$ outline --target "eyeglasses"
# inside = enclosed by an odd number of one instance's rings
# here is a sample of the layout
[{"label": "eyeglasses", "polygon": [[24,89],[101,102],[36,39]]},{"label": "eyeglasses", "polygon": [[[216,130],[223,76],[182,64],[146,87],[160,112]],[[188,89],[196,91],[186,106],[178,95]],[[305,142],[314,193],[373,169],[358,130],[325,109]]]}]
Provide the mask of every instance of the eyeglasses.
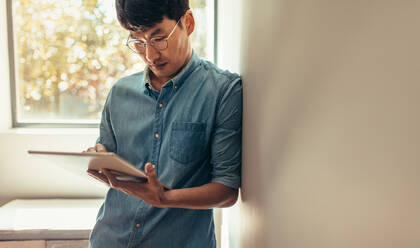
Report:
[{"label": "eyeglasses", "polygon": [[157,37],[151,38],[149,42],[144,42],[140,40],[136,39],[131,39],[130,41],[130,34],[127,39],[126,44],[129,48],[131,50],[136,53],[142,54],[145,52],[147,44],[153,46],[155,49],[160,50],[165,50],[168,46],[168,40],[172,34],[173,34],[181,19],[182,18],[180,18],[175,25],[170,33],[167,37]]}]

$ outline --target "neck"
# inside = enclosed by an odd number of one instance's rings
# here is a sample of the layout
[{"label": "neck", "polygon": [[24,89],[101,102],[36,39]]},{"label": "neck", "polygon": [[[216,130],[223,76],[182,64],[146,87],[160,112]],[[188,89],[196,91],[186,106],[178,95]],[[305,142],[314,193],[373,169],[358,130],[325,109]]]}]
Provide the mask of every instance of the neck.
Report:
[{"label": "neck", "polygon": [[192,49],[190,49],[187,56],[186,57],[182,66],[173,74],[167,77],[157,77],[150,69],[149,71],[149,75],[152,85],[155,89],[160,91],[163,85],[164,85],[173,78],[187,65],[191,58],[193,53],[192,54]]}]

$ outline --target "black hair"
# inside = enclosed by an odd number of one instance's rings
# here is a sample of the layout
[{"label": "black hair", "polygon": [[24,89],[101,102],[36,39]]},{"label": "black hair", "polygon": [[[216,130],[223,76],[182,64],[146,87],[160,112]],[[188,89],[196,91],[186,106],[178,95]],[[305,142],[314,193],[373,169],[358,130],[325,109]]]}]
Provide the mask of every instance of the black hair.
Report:
[{"label": "black hair", "polygon": [[117,16],[120,23],[125,29],[133,31],[143,31],[154,26],[156,24],[162,22],[164,15],[169,19],[177,21],[182,17],[189,8],[189,0],[116,0],[116,6]]}]

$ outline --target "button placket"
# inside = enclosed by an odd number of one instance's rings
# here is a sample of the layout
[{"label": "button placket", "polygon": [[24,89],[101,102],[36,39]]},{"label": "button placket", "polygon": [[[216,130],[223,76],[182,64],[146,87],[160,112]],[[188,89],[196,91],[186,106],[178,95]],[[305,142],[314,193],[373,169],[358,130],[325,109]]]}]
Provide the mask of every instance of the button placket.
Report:
[{"label": "button placket", "polygon": [[153,132],[154,130],[153,152],[152,156],[152,160],[151,162],[156,166],[156,173],[158,173],[158,159],[159,157],[161,145],[163,125],[163,108],[165,103],[170,94],[169,93],[171,92],[168,87],[163,87],[157,100],[157,103],[155,111],[155,118]]}]

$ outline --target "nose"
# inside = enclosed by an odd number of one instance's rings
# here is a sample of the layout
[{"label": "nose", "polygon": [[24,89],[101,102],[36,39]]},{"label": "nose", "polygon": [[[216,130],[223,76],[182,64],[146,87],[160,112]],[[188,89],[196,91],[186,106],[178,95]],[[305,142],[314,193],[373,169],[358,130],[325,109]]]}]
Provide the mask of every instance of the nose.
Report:
[{"label": "nose", "polygon": [[149,63],[154,63],[160,56],[160,54],[158,50],[149,44],[146,44],[145,51],[146,58]]}]

